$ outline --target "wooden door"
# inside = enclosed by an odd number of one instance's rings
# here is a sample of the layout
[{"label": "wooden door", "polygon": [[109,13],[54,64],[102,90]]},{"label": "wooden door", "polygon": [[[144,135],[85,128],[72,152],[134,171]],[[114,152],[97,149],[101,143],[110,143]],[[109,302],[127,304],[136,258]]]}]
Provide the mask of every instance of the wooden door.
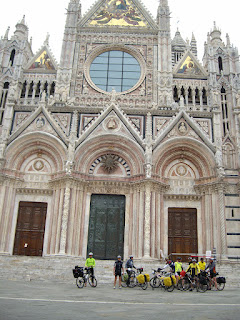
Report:
[{"label": "wooden door", "polygon": [[117,255],[123,255],[124,243],[125,212],[125,196],[113,195],[92,195],[91,199],[90,214],[89,228],[88,241],[88,252],[93,251],[95,258],[100,259],[107,259],[109,260],[116,259]]},{"label": "wooden door", "polygon": [[47,203],[31,202],[20,202],[19,205],[18,217],[16,231],[14,248],[13,253],[15,255],[38,256],[42,256],[45,226],[46,217],[47,209]]},{"label": "wooden door", "polygon": [[[179,253],[179,256],[185,261],[188,256],[185,255],[181,255],[181,253],[185,254],[190,253],[194,254],[194,253],[198,254],[198,248],[197,225],[197,210],[189,208],[169,208],[168,213],[168,253],[170,254],[175,253]],[[176,255],[173,256],[174,260],[176,259]]]}]

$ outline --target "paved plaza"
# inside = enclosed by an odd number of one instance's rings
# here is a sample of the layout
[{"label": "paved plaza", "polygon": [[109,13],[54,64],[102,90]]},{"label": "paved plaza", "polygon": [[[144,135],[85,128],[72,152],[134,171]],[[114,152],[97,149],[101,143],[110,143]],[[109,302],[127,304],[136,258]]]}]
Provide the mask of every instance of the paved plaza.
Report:
[{"label": "paved plaza", "polygon": [[150,287],[145,291],[138,287],[132,289],[130,288],[115,289],[111,286],[102,284],[95,288],[88,288],[78,289],[74,283],[74,278],[72,283],[46,282],[28,281],[30,282],[12,281],[0,280],[0,320],[13,320],[17,319],[32,320],[36,320],[49,319],[53,320],[92,319],[151,319],[182,320],[193,319],[206,320],[204,319],[232,320],[239,319],[240,307],[240,288],[227,288],[221,292],[215,291],[209,291],[205,293],[191,292],[182,292],[175,290],[171,293],[158,289],[154,290]]}]

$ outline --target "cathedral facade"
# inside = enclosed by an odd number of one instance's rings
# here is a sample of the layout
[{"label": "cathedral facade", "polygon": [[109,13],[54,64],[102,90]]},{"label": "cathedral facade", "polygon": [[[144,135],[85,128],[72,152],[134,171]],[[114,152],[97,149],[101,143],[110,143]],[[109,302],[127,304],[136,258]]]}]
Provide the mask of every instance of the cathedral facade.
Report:
[{"label": "cathedral facade", "polygon": [[162,256],[196,254],[203,256],[207,251],[216,252],[218,259],[233,261],[240,253],[240,188],[239,179],[240,133],[240,68],[238,50],[232,46],[228,34],[224,43],[221,37],[221,32],[215,24],[206,39],[202,64],[197,57],[197,43],[193,34],[191,41],[185,41],[178,30],[172,40],[170,29],[170,10],[167,0],[161,0],[154,19],[139,0],[98,0],[83,17],[79,0],[69,0],[60,63],[56,61],[50,49],[48,36],[37,53],[33,54],[24,17],[17,25],[14,34],[10,37],[8,28],[0,43],[0,255],[67,256],[86,257],[91,249],[97,259],[115,259],[119,253],[125,257],[131,254],[140,259],[158,259]]}]

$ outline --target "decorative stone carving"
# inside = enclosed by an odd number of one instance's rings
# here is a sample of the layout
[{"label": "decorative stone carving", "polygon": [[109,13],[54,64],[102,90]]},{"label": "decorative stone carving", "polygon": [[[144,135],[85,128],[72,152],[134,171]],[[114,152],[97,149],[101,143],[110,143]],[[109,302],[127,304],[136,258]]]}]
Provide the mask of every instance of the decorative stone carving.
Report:
[{"label": "decorative stone carving", "polygon": [[36,171],[40,171],[44,168],[44,164],[42,160],[38,160],[34,162],[33,166]]},{"label": "decorative stone carving", "polygon": [[102,166],[105,172],[109,173],[109,174],[114,172],[116,169],[118,165],[118,161],[117,159],[118,157],[114,155],[110,154],[106,154],[108,155],[104,155],[102,161]]},{"label": "decorative stone carving", "polygon": [[39,130],[40,129],[45,126],[46,123],[44,118],[43,117],[38,117],[40,118],[37,118],[36,122],[36,126]]},{"label": "decorative stone carving", "polygon": [[180,122],[178,126],[178,130],[181,135],[186,135],[188,132],[188,128],[186,123],[184,122]]}]

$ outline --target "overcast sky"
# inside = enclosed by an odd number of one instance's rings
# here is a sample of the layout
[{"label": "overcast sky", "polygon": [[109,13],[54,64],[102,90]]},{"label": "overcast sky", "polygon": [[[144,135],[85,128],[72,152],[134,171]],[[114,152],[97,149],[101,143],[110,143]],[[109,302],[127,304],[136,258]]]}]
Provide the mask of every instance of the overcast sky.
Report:
[{"label": "overcast sky", "polygon": [[[240,4],[239,0],[230,0],[226,1],[214,0],[168,0],[171,13],[171,28],[173,37],[178,27],[184,39],[188,38],[191,39],[192,32],[194,33],[198,44],[198,55],[200,62],[202,59],[204,43],[207,38],[207,34],[213,27],[213,21],[216,21],[217,25],[222,30],[222,39],[226,43],[226,32],[230,37],[231,43],[240,49],[240,22],[239,20]],[[0,12],[0,36],[4,36],[7,27],[10,26],[10,37],[13,33],[17,22],[22,19],[23,14],[26,16],[26,23],[29,28],[29,34],[33,39],[33,49],[35,53],[42,45],[49,31],[50,37],[50,46],[54,55],[59,63],[61,47],[66,16],[66,9],[70,0],[43,0],[39,1],[29,0],[9,0],[5,1],[1,1]],[[152,14],[155,20],[157,13],[157,9],[159,4],[159,0],[142,0],[142,2]],[[80,0],[82,4],[82,13],[84,14],[96,0]]]}]

